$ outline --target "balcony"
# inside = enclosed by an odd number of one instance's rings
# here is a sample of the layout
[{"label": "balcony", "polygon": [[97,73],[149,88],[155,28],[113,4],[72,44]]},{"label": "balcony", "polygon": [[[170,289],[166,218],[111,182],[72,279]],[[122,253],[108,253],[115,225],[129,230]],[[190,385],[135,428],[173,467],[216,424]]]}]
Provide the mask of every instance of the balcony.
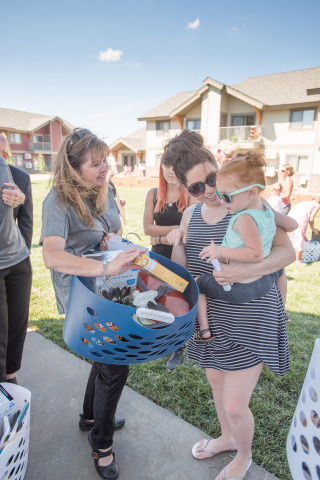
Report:
[{"label": "balcony", "polygon": [[51,152],[52,148],[51,142],[31,142],[30,148],[32,152],[36,153],[39,152]]},{"label": "balcony", "polygon": [[240,145],[241,146],[249,144],[252,148],[256,143],[260,143],[262,134],[262,126],[253,125],[251,126],[235,126],[221,127],[219,130],[219,141],[229,140]]}]

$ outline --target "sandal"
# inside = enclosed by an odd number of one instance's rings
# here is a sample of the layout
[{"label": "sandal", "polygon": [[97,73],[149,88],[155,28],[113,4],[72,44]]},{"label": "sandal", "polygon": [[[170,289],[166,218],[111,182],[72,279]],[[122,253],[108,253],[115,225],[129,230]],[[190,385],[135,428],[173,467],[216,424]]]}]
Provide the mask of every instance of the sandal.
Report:
[{"label": "sandal", "polygon": [[[111,449],[106,452],[102,452],[98,449],[94,447],[91,435],[92,433],[92,429],[88,435],[88,440],[90,445],[92,449],[92,456],[94,459],[94,465],[96,470],[100,477],[106,480],[113,480],[119,477],[119,469],[114,459],[115,457]],[[109,465],[105,466],[99,466],[99,458],[103,458],[111,455],[113,454],[113,461]]]},{"label": "sandal", "polygon": [[[193,337],[193,340],[197,343],[206,343],[210,342],[214,340],[215,336],[213,336],[211,331],[210,328],[203,330],[196,331]],[[210,332],[211,336],[207,338],[204,338],[203,335],[204,333],[208,333],[206,332]]]}]

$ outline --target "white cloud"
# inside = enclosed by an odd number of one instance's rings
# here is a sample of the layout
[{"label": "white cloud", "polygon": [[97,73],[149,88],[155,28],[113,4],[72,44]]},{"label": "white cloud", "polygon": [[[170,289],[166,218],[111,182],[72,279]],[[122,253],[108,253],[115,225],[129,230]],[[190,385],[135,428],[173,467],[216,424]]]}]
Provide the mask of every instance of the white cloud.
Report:
[{"label": "white cloud", "polygon": [[100,50],[100,52],[98,58],[100,61],[105,62],[115,62],[119,61],[121,56],[124,53],[120,50],[114,50],[111,48],[109,48],[104,51]]},{"label": "white cloud", "polygon": [[200,23],[200,21],[198,17],[195,21],[191,22],[188,23],[186,27],[188,29],[197,29],[199,27]]},{"label": "white cloud", "polygon": [[229,33],[230,36],[234,36],[238,34],[239,32],[239,28],[234,26],[230,28],[228,33]]}]

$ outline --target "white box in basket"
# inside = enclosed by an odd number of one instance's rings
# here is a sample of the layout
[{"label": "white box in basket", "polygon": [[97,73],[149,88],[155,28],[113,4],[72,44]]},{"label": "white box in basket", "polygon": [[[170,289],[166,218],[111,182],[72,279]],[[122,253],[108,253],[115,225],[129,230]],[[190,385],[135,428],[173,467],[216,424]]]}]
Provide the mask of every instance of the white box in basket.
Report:
[{"label": "white box in basket", "polygon": [[[131,269],[119,275],[110,276],[110,281],[104,283],[102,277],[94,277],[89,280],[93,292],[108,299],[117,301],[121,297],[125,296],[131,293],[136,289],[138,270],[136,269]],[[82,255],[89,258],[94,258],[102,262],[110,262],[123,250],[106,250],[108,251],[86,254]]]}]

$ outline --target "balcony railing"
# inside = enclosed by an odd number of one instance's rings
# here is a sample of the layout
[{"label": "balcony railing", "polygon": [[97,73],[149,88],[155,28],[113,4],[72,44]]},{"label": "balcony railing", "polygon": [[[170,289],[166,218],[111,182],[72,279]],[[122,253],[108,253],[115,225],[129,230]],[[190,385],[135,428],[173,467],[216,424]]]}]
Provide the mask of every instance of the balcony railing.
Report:
[{"label": "balcony railing", "polygon": [[257,126],[255,124],[251,126],[235,126],[221,127],[219,134],[219,141],[227,140],[231,140],[235,143],[245,143],[252,142],[254,139],[252,133],[252,129],[255,129],[256,134],[262,133],[262,129],[261,125]]},{"label": "balcony railing", "polygon": [[51,151],[52,147],[51,142],[32,142],[31,145],[31,150],[34,151],[44,151],[48,152]]}]

